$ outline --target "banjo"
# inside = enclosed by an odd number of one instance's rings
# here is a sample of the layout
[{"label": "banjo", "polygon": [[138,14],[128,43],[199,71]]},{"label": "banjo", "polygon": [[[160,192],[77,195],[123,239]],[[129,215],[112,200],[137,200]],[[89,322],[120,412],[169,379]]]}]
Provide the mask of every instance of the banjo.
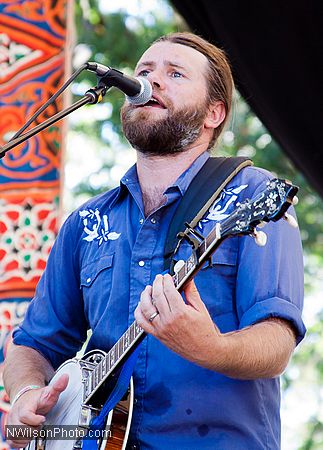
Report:
[{"label": "banjo", "polygon": [[[66,390],[62,392],[56,405],[48,414],[43,429],[37,432],[37,437],[31,436],[32,442],[25,448],[29,450],[73,450],[86,448],[84,437],[90,432],[91,421],[100,414],[105,400],[118,382],[118,374],[122,366],[146,335],[143,329],[134,321],[109,351],[94,350],[86,354],[80,359],[74,358],[63,363],[56,372],[51,382],[65,373],[69,375],[69,382]],[[192,252],[188,259],[179,261],[175,264],[173,279],[176,289],[181,292],[183,287],[199,270],[221,243],[230,236],[249,234],[255,238],[257,244],[266,245],[266,234],[256,228],[270,221],[276,221],[283,217],[293,226],[297,226],[296,220],[286,212],[290,205],[298,203],[296,195],[298,188],[286,180],[274,179],[267,183],[266,188],[253,199],[237,204],[237,208],[224,220],[217,223],[205,238],[189,226],[182,235],[192,244]],[[106,416],[104,428],[99,436],[91,436],[93,448],[100,450],[125,450],[129,433],[133,406],[134,388],[131,380],[127,393]],[[56,436],[55,427],[59,428],[62,438]]]}]

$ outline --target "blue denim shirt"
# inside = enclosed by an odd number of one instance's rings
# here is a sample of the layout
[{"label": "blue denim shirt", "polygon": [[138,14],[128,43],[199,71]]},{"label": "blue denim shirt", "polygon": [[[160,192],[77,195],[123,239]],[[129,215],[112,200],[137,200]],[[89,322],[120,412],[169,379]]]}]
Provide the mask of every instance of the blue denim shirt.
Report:
[{"label": "blue denim shirt", "polygon": [[[167,202],[145,219],[141,193],[135,166],[131,168],[121,181],[120,187],[90,200],[68,218],[62,228],[50,255],[47,266],[23,323],[14,333],[14,343],[36,348],[57,368],[63,361],[74,356],[86,339],[88,328],[93,329],[87,350],[98,348],[108,351],[134,319],[134,312],[142,291],[163,269],[163,253],[168,226],[176,208],[191,181],[209,156],[205,153],[165,191]],[[279,412],[280,400],[279,379],[237,380],[200,367],[182,358],[167,348],[151,335],[142,342],[134,374],[135,390],[135,403],[130,438],[133,448],[161,450],[195,450],[200,449],[241,450],[280,449],[280,423]],[[269,223],[265,229],[268,239],[266,247],[258,247],[250,236],[228,238],[224,241],[212,256],[212,263],[205,266],[196,277],[196,284],[213,320],[223,333],[243,328],[270,317],[281,317],[293,323],[299,341],[303,338],[305,330],[301,317],[303,297],[303,277],[302,254],[299,232],[282,220],[276,223]],[[235,176],[199,224],[199,231],[205,235],[234,209],[237,202],[254,197],[271,176],[268,172],[249,166]],[[187,259],[192,248],[184,242],[178,254],[179,258]]]}]

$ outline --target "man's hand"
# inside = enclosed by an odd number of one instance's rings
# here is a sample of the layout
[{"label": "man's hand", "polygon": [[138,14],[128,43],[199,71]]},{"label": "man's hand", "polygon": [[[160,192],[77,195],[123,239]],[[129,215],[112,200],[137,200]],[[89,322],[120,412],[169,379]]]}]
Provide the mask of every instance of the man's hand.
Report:
[{"label": "man's hand", "polygon": [[148,333],[152,334],[162,342],[169,348],[188,360],[204,366],[209,358],[209,348],[212,347],[213,351],[217,344],[220,345],[221,338],[221,334],[213,322],[204,303],[201,299],[193,280],[188,283],[184,289],[186,304],[175,287],[171,276],[167,274],[165,276],[157,275],[152,286],[147,286],[141,295],[141,299],[135,312],[135,317],[138,324]]},{"label": "man's hand", "polygon": [[[8,416],[7,425],[20,426],[30,426],[32,430],[39,429],[44,423],[46,419],[46,415],[56,404],[59,398],[59,395],[66,389],[68,382],[68,374],[64,374],[52,384],[42,388],[30,390],[23,394],[16,402],[11,409]],[[29,443],[30,439],[20,439],[7,441],[12,448],[23,448]]]}]

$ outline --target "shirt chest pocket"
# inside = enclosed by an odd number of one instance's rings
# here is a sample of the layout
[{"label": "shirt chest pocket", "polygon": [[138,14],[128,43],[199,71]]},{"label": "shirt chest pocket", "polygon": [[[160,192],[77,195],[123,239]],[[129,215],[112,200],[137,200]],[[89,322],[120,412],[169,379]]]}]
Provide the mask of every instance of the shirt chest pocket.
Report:
[{"label": "shirt chest pocket", "polygon": [[211,261],[205,264],[196,277],[196,283],[202,298],[205,302],[211,316],[214,317],[231,312],[235,311],[235,293],[236,285],[237,263],[237,246],[235,240],[238,238],[231,238],[224,241],[215,251],[212,255]]},{"label": "shirt chest pocket", "polygon": [[111,255],[106,255],[87,264],[81,269],[81,287],[86,286],[84,287],[89,287],[93,284],[100,274],[103,271],[112,267],[113,263],[114,254],[109,254]]},{"label": "shirt chest pocket", "polygon": [[85,306],[85,310],[90,323],[92,324],[99,319],[105,308],[111,292],[113,265],[114,254],[101,256],[101,257],[86,264],[81,270],[80,283],[80,287],[82,291]]}]

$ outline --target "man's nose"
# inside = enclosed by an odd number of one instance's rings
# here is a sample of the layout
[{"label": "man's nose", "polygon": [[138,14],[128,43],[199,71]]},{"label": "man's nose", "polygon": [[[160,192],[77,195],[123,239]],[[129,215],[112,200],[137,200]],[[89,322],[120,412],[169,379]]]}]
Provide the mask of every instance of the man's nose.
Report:
[{"label": "man's nose", "polygon": [[147,76],[147,77],[149,81],[152,85],[154,87],[156,87],[160,89],[164,89],[165,87],[165,82],[163,76],[161,72],[157,70],[152,70],[154,71],[149,72]]}]

